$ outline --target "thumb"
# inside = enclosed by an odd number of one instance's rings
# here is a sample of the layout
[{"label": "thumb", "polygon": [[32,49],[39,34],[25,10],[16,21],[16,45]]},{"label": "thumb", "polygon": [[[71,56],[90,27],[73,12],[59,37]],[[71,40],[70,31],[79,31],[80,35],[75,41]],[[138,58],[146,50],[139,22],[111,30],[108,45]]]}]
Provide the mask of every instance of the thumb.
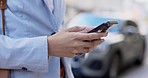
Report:
[{"label": "thumb", "polygon": [[85,27],[73,26],[75,27],[72,27],[66,30],[66,31],[71,32],[77,32],[85,29]]}]

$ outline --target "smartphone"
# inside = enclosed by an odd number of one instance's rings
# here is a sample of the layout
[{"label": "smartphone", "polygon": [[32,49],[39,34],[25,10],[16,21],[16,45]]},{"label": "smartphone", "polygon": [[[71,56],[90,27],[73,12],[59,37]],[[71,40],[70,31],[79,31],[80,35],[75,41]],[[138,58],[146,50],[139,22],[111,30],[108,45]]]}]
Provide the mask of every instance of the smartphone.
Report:
[{"label": "smartphone", "polygon": [[116,21],[107,21],[106,23],[102,23],[102,24],[89,31],[88,33],[99,32],[105,32],[111,27],[114,25],[118,24],[118,22]]},{"label": "smartphone", "polygon": [[[118,22],[116,21],[107,21],[106,23],[102,23],[102,24],[89,31],[88,33],[99,32],[105,32],[114,25],[118,24]],[[78,56],[83,55],[84,55],[84,53],[76,53],[76,55],[80,55]],[[85,42],[91,42],[86,40],[85,40]]]}]

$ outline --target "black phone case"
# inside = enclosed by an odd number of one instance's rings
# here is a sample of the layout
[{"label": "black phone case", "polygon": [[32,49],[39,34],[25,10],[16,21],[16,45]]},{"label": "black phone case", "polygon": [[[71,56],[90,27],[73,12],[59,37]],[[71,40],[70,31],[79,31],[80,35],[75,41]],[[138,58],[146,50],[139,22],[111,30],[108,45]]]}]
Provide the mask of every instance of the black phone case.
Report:
[{"label": "black phone case", "polygon": [[116,21],[107,21],[109,22],[103,23],[90,31],[87,33],[98,32],[100,29],[101,31],[99,32],[106,32],[106,30],[114,24],[118,24],[118,22]]}]

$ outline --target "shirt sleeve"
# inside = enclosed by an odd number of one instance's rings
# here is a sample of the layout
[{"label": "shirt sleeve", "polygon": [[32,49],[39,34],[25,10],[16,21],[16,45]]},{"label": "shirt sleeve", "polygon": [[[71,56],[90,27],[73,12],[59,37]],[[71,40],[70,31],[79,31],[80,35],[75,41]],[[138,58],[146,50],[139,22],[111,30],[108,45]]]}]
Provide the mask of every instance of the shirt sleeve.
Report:
[{"label": "shirt sleeve", "polygon": [[36,37],[32,38],[28,38],[14,39],[11,38],[6,36],[0,35],[0,68],[5,69],[24,69],[24,68],[29,71],[40,72],[47,72],[48,70],[48,47],[47,36]]}]

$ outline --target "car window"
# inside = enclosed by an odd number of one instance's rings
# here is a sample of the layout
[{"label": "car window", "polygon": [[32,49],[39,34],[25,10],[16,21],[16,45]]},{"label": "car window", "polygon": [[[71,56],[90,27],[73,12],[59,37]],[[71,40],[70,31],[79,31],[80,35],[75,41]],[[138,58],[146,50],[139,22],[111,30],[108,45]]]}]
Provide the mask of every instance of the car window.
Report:
[{"label": "car window", "polygon": [[121,31],[125,34],[130,34],[133,33],[131,34],[138,33],[139,32],[138,25],[137,26],[136,22],[130,20],[126,20],[123,25]]},{"label": "car window", "polygon": [[109,28],[109,32],[119,32],[121,28],[122,24],[122,21],[118,19],[114,19],[101,17],[91,14],[87,13],[82,13],[80,14],[73,19],[72,20],[69,25],[72,26],[97,26],[103,23],[108,21],[109,20],[117,20],[119,24],[115,26],[110,29]]},{"label": "car window", "polygon": [[109,32],[119,32],[121,30],[122,22],[121,20],[118,20],[118,25],[114,26],[113,27],[109,29]]}]

